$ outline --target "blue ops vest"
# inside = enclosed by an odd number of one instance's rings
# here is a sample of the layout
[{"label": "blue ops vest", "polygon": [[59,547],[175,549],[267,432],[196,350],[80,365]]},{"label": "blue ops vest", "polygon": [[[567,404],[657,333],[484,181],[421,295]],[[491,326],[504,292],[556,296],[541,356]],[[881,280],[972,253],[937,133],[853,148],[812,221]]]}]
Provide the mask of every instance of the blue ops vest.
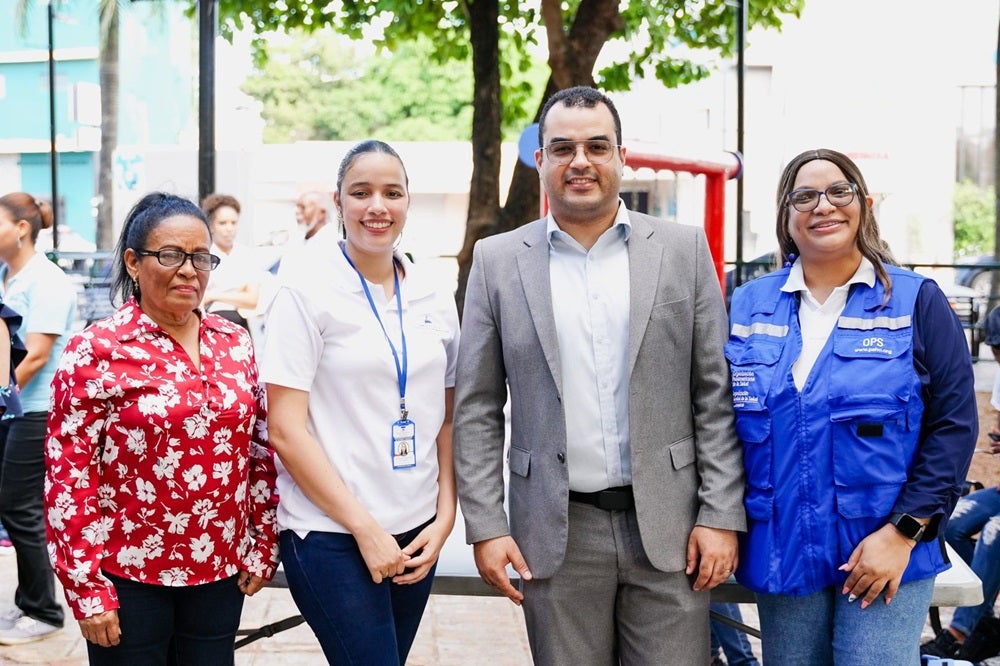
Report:
[{"label": "blue ops vest", "polygon": [[[731,329],[725,353],[730,364],[738,433],[743,444],[747,483],[745,501],[749,529],[740,542],[739,583],[757,592],[802,596],[845,581],[848,573],[838,571],[861,540],[884,525],[908,476],[918,447],[924,406],[913,356],[913,315],[918,292],[926,277],[887,265],[893,286],[890,301],[883,307],[884,285],[853,284],[841,315],[800,392],[793,383],[792,366],[803,348],[798,318],[798,294],[781,292],[790,268],[755,279],[735,292],[730,315]],[[947,568],[939,541],[917,543],[901,582],[927,578]]]}]

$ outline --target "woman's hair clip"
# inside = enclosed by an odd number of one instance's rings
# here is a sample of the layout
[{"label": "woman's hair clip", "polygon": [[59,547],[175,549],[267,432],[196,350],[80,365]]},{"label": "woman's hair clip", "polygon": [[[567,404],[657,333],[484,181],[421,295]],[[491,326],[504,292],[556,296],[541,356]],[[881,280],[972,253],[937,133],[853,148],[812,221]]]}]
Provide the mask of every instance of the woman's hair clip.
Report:
[{"label": "woman's hair clip", "polygon": [[796,259],[797,255],[793,253],[789,253],[786,258],[785,263],[784,261],[783,267],[787,268],[792,266]]}]

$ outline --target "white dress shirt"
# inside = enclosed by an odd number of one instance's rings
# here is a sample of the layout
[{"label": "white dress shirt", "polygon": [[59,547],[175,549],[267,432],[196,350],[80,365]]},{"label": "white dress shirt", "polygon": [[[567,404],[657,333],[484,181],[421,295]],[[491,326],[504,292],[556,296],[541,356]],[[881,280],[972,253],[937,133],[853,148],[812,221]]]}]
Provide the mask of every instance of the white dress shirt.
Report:
[{"label": "white dress shirt", "polygon": [[861,262],[853,276],[844,284],[835,288],[824,303],[820,304],[811,293],[806,285],[800,258],[796,260],[782,289],[785,292],[801,292],[798,315],[802,338],[802,350],[792,369],[794,383],[797,389],[801,391],[815,363],[846,304],[851,284],[864,283],[871,287],[875,285],[876,275],[873,264],[863,256]]},{"label": "white dress shirt", "polygon": [[589,251],[559,228],[551,214],[548,218],[551,292],[555,325],[559,344],[563,402],[566,423],[569,484],[571,490],[589,492],[631,484],[628,406],[628,346],[630,295],[628,243],[631,227],[626,207],[620,202],[614,225],[605,231]]}]

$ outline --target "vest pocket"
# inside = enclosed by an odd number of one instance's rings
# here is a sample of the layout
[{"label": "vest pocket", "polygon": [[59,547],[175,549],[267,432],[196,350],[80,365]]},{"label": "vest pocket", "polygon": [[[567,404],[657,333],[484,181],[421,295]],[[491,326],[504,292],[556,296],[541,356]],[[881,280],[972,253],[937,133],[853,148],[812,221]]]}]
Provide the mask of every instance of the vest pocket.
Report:
[{"label": "vest pocket", "polygon": [[898,404],[890,408],[874,406],[875,396],[867,405],[831,411],[834,481],[838,488],[876,488],[883,485],[897,487],[906,481],[908,462],[903,444],[908,438],[905,408]]},{"label": "vest pocket", "polygon": [[777,364],[781,351],[780,345],[761,341],[754,339],[748,340],[732,340],[725,345],[725,355],[730,365],[733,402],[738,417],[745,411],[755,411],[764,409],[765,399],[773,382]]},{"label": "vest pocket", "polygon": [[889,515],[902,488],[902,483],[862,486],[836,486],[837,511],[845,519],[870,518],[879,518]]},{"label": "vest pocket", "polygon": [[756,521],[767,522],[771,522],[773,511],[773,492],[769,489],[765,490],[751,487],[747,489],[744,501],[745,507],[749,518]]},{"label": "vest pocket", "polygon": [[738,435],[743,445],[745,472],[749,486],[762,489],[772,489],[771,470],[771,449],[770,445],[771,423],[771,415],[765,411],[744,411],[737,413],[736,426]]}]

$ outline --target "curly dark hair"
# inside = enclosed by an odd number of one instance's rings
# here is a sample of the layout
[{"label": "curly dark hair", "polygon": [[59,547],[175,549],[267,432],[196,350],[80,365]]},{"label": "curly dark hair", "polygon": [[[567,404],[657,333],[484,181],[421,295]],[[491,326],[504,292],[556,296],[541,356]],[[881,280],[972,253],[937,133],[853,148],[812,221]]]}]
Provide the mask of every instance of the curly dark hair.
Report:
[{"label": "curly dark hair", "polygon": [[241,208],[239,201],[233,196],[226,194],[213,193],[208,195],[202,200],[201,207],[208,219],[212,221],[215,214],[220,207],[229,207],[235,210],[237,214],[240,214]]}]

